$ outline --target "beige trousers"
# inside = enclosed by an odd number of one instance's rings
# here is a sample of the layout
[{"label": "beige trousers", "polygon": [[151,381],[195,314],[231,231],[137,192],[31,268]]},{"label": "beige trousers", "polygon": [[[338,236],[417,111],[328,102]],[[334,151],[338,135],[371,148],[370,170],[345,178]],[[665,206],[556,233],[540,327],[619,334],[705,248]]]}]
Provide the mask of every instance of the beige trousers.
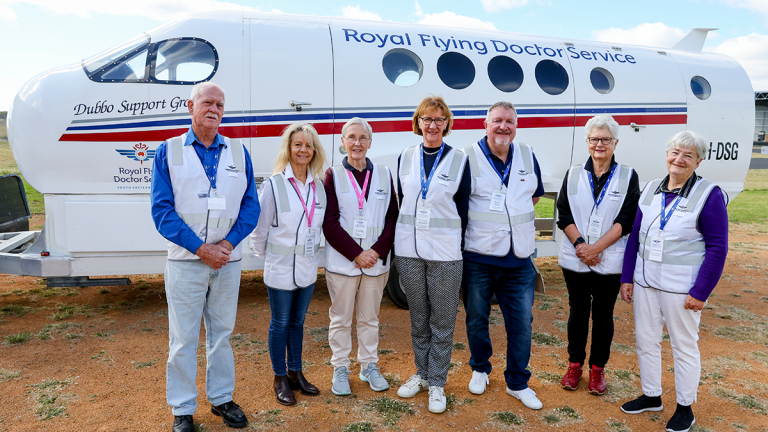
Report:
[{"label": "beige trousers", "polygon": [[378,362],[379,321],[378,316],[384,289],[388,279],[389,272],[374,278],[363,275],[353,277],[326,272],[326,281],[332,304],[329,310],[330,323],[329,328],[329,344],[332,350],[331,364],[336,368],[343,366],[349,369],[350,365],[349,355],[352,347],[351,334],[351,327],[353,315],[356,308],[358,352],[357,359],[362,368],[367,368],[368,364]]}]

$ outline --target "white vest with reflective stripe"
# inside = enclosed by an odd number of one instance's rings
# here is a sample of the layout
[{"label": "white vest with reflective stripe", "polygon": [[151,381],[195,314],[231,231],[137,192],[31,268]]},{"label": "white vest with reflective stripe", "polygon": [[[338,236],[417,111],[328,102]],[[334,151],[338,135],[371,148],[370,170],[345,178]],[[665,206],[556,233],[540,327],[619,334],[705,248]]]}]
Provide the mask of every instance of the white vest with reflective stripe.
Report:
[{"label": "white vest with reflective stripe", "polygon": [[[353,238],[365,250],[370,249],[372,245],[376,243],[384,228],[386,214],[391,200],[391,175],[388,168],[382,165],[374,165],[369,182],[369,193],[363,209],[363,214],[367,219],[367,235],[365,239]],[[340,214],[340,225],[351,237],[353,230],[353,224],[355,217],[360,215],[358,200],[347,170],[341,165],[336,165],[333,170],[333,178]],[[373,277],[389,272],[390,260],[383,261],[388,257],[379,257],[376,264],[370,269],[355,268],[355,262],[349,260],[326,242],[325,253],[325,269],[330,272],[350,276],[358,276],[362,274]],[[361,188],[355,180],[355,185]]]},{"label": "white vest with reflective stripe", "polygon": [[[208,195],[211,190],[211,185],[193,145],[184,146],[187,134],[167,140],[166,146],[169,174],[173,192],[176,211],[182,219],[204,243],[214,244],[224,239],[238,218],[242,199],[249,183],[245,171],[245,152],[240,141],[223,137],[227,145],[220,150],[219,161],[216,177],[217,194],[226,198],[226,211],[208,210]],[[177,244],[167,240],[169,260],[192,260],[200,258]],[[229,260],[234,261],[240,260],[242,247],[238,243],[231,254]]]},{"label": "white vest with reflective stripe", "polygon": [[[463,172],[466,158],[464,153],[452,149],[437,162],[438,166],[427,193],[425,203],[422,202],[420,168],[420,145],[406,149],[401,155],[399,175],[403,196],[395,234],[395,252],[397,256],[423,259],[433,261],[457,261],[462,259],[461,248],[461,221],[453,198],[459,187]],[[431,207],[429,230],[415,229],[416,207]]]},{"label": "white vest with reflective stripe", "polygon": [[[509,254],[511,245],[515,256],[520,259],[529,258],[535,251],[535,214],[532,197],[538,187],[538,179],[534,170],[533,154],[529,146],[513,141],[512,158],[508,186],[504,186],[495,169],[483,152],[478,142],[462,149],[468,156],[472,178],[472,188],[469,200],[468,223],[465,235],[465,251],[473,252],[485,255],[503,257]],[[506,195],[504,211],[490,211],[492,191],[500,190]]]},{"label": "white vest with reflective stripe", "polygon": [[[594,244],[613,227],[614,221],[620,212],[627,194],[628,187],[632,174],[632,168],[620,164],[616,165],[614,174],[610,182],[604,186],[605,194],[599,208],[595,210],[595,201],[589,180],[591,173],[585,170],[583,164],[570,167],[568,174],[568,184],[567,199],[574,219],[574,223],[587,244]],[[576,255],[576,250],[571,242],[565,237],[561,243],[558,265],[562,267],[575,272],[585,273],[591,270],[601,274],[622,274],[623,260],[628,235],[618,239],[615,243],[604,250],[599,256],[601,261],[598,265],[590,267],[583,263]],[[595,237],[587,236],[590,217],[595,213],[603,218],[600,235]]]},{"label": "white vest with reflective stripe", "polygon": [[718,185],[699,178],[686,198],[682,198],[675,211],[665,226],[663,233],[664,245],[661,262],[649,261],[651,239],[657,235],[660,227],[660,215],[662,194],[653,194],[663,179],[658,179],[648,183],[640,199],[639,206],[643,215],[639,235],[639,247],[634,276],[635,282],[642,286],[675,293],[687,294],[694,284],[705,255],[705,242],[697,227],[699,215],[711,192]]},{"label": "white vest with reflective stripe", "polygon": [[[319,247],[321,239],[321,232],[327,203],[323,183],[318,179],[314,179],[315,189],[317,196],[311,229],[308,227],[305,212],[296,190],[290,183],[283,172],[272,176],[264,187],[271,187],[275,203],[276,215],[272,225],[268,232],[264,271],[264,283],[272,289],[289,290],[307,287],[316,282],[319,262]],[[313,236],[315,251],[312,257],[305,257],[305,244],[307,236]],[[309,193],[302,196],[309,210],[314,196],[311,185],[307,184]]]}]

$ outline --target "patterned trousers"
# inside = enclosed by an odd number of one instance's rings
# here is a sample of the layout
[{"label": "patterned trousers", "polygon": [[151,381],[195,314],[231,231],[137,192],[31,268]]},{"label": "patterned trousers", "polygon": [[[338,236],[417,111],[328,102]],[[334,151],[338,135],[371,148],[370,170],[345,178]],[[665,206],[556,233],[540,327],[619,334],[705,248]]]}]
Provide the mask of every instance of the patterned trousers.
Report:
[{"label": "patterned trousers", "polygon": [[423,259],[402,257],[397,256],[395,262],[408,300],[411,322],[411,333],[417,374],[428,381],[431,386],[444,387],[447,380],[447,375],[450,364],[462,273],[463,261],[428,261]]}]

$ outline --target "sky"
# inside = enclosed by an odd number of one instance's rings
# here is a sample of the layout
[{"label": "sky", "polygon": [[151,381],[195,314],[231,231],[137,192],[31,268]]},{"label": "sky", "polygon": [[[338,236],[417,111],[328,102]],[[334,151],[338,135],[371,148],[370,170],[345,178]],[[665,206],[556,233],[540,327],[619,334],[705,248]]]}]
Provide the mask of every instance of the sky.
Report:
[{"label": "sky", "polygon": [[186,13],[210,10],[246,10],[424,24],[519,33],[670,48],[694,27],[719,28],[709,34],[704,50],[725,54],[735,59],[745,68],[755,91],[768,91],[768,0],[647,0],[635,2],[608,0],[390,0],[384,1],[314,0],[129,0],[0,0],[0,111],[8,110],[14,97],[25,82],[37,74],[56,67],[76,63]]}]

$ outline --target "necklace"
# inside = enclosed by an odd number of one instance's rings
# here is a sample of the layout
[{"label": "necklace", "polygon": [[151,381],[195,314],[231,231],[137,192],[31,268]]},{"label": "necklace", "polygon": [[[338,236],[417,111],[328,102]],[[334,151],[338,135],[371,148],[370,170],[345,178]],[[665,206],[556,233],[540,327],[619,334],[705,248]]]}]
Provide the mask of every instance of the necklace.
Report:
[{"label": "necklace", "polygon": [[439,152],[439,148],[432,152],[427,152],[425,147],[424,149],[423,147],[423,153],[426,155],[434,155],[438,153]]}]

